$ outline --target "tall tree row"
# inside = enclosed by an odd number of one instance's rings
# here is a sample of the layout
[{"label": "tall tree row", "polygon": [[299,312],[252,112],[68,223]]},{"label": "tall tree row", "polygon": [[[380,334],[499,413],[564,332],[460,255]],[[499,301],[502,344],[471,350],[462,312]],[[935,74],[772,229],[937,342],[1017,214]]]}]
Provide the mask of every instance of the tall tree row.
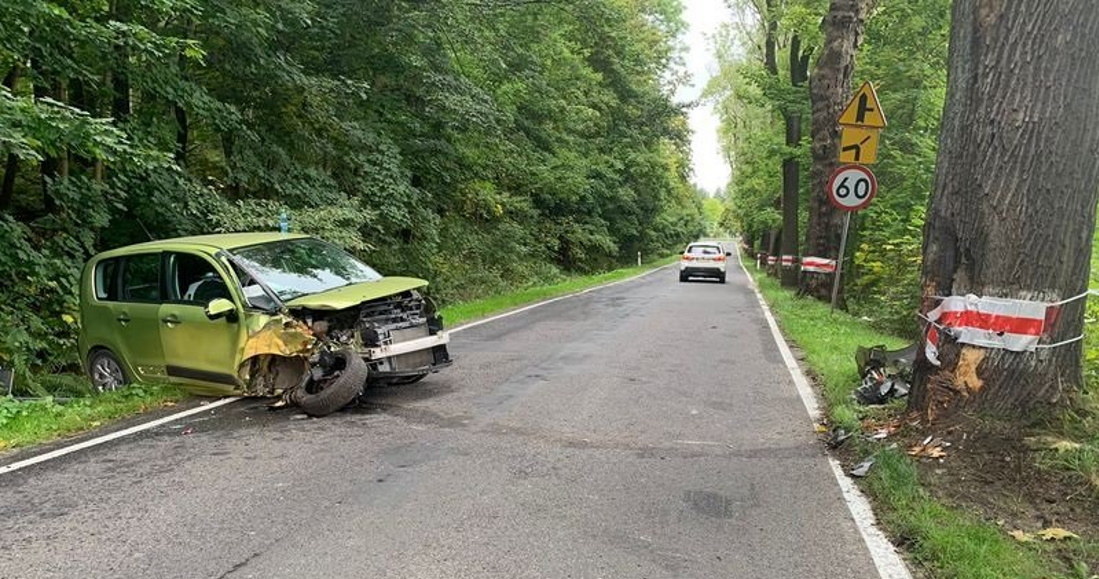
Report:
[{"label": "tall tree row", "polygon": [[72,366],[77,273],[85,258],[98,250],[143,240],[214,231],[277,229],[280,213],[288,215],[294,230],[317,234],[355,251],[386,273],[427,276],[442,299],[455,300],[556,278],[564,272],[601,270],[679,244],[703,231],[701,203],[688,181],[688,132],[684,111],[673,100],[681,6],[674,0],[521,1],[424,3],[412,0],[64,0],[10,0],[0,4],[0,252],[0,324],[11,329],[0,338],[0,365],[26,371]]},{"label": "tall tree row", "polygon": [[[874,82],[891,124],[883,133],[877,162],[872,168],[879,180],[879,195],[853,222],[843,290],[847,309],[883,329],[915,338],[920,332],[913,314],[920,301],[918,273],[921,260],[921,233],[935,165],[938,125],[945,96],[947,43],[950,26],[950,0],[771,0],[779,15],[773,35],[784,49],[775,50],[781,69],[789,65],[789,47],[796,36],[801,42],[800,52],[810,54],[807,87],[778,91],[765,69],[768,28],[758,13],[769,4],[746,0],[730,3],[738,21],[717,40],[719,72],[708,88],[721,118],[720,136],[734,170],[727,191],[726,223],[760,250],[774,252],[764,241],[788,219],[774,203],[786,182],[775,164],[794,151],[803,176],[799,178],[795,223],[806,232],[794,247],[793,255],[836,258],[844,215],[833,209],[824,196],[824,181],[837,163],[838,117],[853,88],[866,79]],[[783,110],[799,110],[812,121],[811,135],[802,135],[795,145],[787,145]],[[832,275],[800,273],[800,292],[823,299],[830,297]]]}]

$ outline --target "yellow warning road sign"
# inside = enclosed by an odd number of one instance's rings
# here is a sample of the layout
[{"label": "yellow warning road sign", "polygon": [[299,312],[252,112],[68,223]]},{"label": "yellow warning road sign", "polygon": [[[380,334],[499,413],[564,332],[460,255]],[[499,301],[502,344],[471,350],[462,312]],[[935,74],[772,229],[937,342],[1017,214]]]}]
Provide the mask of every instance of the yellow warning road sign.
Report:
[{"label": "yellow warning road sign", "polygon": [[841,136],[839,158],[840,163],[871,164],[876,162],[877,152],[881,130],[850,126],[841,127]]},{"label": "yellow warning road sign", "polygon": [[879,101],[873,86],[870,82],[864,82],[849,102],[839,119],[838,124],[845,126],[852,126],[883,129],[887,123]]}]

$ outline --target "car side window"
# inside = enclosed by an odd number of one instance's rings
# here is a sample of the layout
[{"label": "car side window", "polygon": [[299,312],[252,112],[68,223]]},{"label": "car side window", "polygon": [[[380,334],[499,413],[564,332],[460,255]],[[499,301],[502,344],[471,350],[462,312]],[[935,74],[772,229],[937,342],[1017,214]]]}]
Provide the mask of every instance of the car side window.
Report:
[{"label": "car side window", "polygon": [[160,290],[161,255],[157,253],[132,255],[125,258],[122,277],[122,301],[137,302],[157,302],[161,299]]},{"label": "car side window", "polygon": [[119,282],[118,275],[121,258],[101,260],[96,264],[94,274],[94,280],[95,296],[97,300],[104,301],[119,301]]},{"label": "car side window", "polygon": [[213,264],[205,258],[193,254],[172,252],[167,254],[167,281],[168,301],[186,303],[204,306],[214,299],[221,298],[232,300],[232,296],[226,283]]}]

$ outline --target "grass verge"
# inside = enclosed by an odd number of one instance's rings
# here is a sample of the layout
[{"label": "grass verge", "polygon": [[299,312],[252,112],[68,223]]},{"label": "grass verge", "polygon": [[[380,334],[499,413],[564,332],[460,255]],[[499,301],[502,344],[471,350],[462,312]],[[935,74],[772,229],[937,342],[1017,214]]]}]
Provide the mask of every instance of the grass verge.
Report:
[{"label": "grass verge", "polygon": [[556,284],[545,286],[536,286],[477,300],[449,305],[441,309],[445,324],[449,327],[454,327],[463,323],[542,300],[569,294],[603,284],[628,278],[671,263],[679,259],[677,255],[653,261],[639,266],[620,269],[598,274],[572,277]]},{"label": "grass verge", "polygon": [[[1043,547],[1015,542],[1000,528],[967,511],[938,502],[921,484],[917,467],[907,455],[878,443],[856,440],[850,449],[860,457],[876,453],[876,464],[861,485],[875,502],[878,516],[893,536],[901,538],[909,555],[933,577],[987,579],[1011,578],[1032,579],[1055,577],[1051,570],[1061,565],[1043,554]],[[867,407],[860,406],[849,396],[859,381],[854,361],[855,347],[883,344],[889,347],[900,347],[904,341],[872,330],[862,321],[843,312],[831,312],[828,305],[810,298],[798,298],[758,270],[753,275],[787,339],[804,352],[804,360],[822,392],[830,423],[858,431],[860,419],[869,414]]]},{"label": "grass verge", "polygon": [[61,404],[52,398],[21,401],[9,398],[0,398],[0,450],[17,448],[52,440],[98,427],[106,422],[148,410],[174,404],[185,396],[183,390],[170,386],[148,385],[137,385],[126,389],[85,398],[75,398]]},{"label": "grass verge", "polygon": [[[50,398],[21,401],[9,398],[0,398],[0,451],[13,449],[46,442],[99,427],[109,421],[172,404],[187,396],[181,389],[169,386],[153,385],[137,385],[118,392],[75,398],[63,403]],[[483,299],[443,307],[442,313],[447,324],[452,326],[541,300],[568,294],[599,285],[627,278],[673,262],[678,256],[673,256],[636,267],[625,268],[599,274],[573,277],[553,285],[532,287]]]}]

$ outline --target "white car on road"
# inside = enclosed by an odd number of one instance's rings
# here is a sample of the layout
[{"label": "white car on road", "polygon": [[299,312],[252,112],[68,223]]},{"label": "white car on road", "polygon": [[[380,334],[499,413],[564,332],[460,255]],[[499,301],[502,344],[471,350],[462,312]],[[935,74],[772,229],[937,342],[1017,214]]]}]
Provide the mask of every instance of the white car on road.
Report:
[{"label": "white car on road", "polygon": [[727,259],[732,253],[726,251],[720,242],[695,242],[688,246],[681,257],[679,278],[680,282],[686,282],[692,277],[705,277],[714,278],[725,284]]}]

